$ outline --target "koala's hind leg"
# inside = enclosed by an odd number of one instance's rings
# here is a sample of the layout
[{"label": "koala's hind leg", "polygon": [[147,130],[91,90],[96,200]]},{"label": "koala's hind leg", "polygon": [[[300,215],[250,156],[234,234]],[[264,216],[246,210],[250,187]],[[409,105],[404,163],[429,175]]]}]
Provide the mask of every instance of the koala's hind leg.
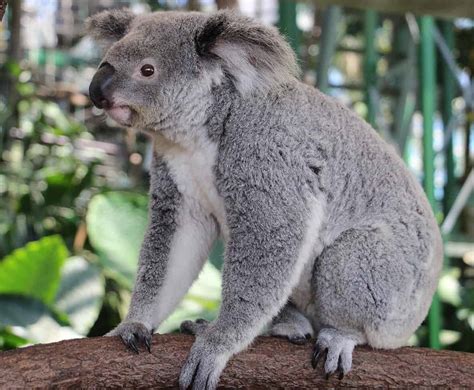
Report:
[{"label": "koala's hind leg", "polygon": [[308,318],[301,312],[290,302],[288,302],[276,317],[272,321],[268,334],[274,336],[287,338],[291,342],[295,344],[302,344],[306,343],[308,339],[314,335],[313,328]]},{"label": "koala's hind leg", "polygon": [[[394,226],[390,227],[379,221],[379,223],[345,231],[330,245],[324,249],[315,261],[313,273],[314,304],[317,316],[314,320],[320,332],[315,351],[314,364],[327,350],[327,358],[325,362],[325,373],[331,375],[338,367],[343,375],[350,369],[352,349],[355,345],[367,343],[372,346],[380,348],[393,348],[402,346],[419,325],[426,314],[424,303],[429,293],[427,289],[428,277],[426,267],[430,265],[428,261],[430,245],[420,245],[417,236],[404,235]],[[369,336],[372,329],[376,329],[380,336],[374,343],[374,338]]]}]

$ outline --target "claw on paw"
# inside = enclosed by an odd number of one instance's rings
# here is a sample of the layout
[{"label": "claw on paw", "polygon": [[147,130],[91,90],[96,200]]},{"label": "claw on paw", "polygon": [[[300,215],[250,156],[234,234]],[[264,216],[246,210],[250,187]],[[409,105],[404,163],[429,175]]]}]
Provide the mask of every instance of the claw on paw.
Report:
[{"label": "claw on paw", "polygon": [[335,329],[322,329],[318,337],[314,347],[311,362],[313,368],[316,368],[321,360],[323,361],[325,378],[329,379],[331,375],[336,374],[339,380],[342,380],[346,374],[350,371],[352,363],[352,354],[355,344],[354,338]]},{"label": "claw on paw", "polygon": [[312,358],[312,361],[311,361],[313,369],[315,369],[317,366],[322,357],[324,356],[323,361],[323,363],[326,359],[327,352],[327,348],[322,349],[317,343],[316,343],[314,347]]},{"label": "claw on paw", "polygon": [[132,322],[128,323],[122,323],[115,329],[106,335],[109,336],[119,336],[126,347],[130,350],[139,355],[139,346],[141,345],[145,347],[147,351],[151,353],[151,349],[152,331],[147,328],[144,324],[136,322]]},{"label": "claw on paw", "polygon": [[180,389],[207,390],[213,390],[217,388],[220,375],[225,366],[229,356],[217,352],[216,345],[198,341],[194,344],[186,361],[181,371],[179,381]]}]

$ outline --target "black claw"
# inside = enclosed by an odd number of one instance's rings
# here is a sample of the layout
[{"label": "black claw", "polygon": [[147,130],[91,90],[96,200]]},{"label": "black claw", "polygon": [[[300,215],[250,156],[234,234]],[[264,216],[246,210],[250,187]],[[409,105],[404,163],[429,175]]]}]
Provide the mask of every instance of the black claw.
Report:
[{"label": "black claw", "polygon": [[146,348],[149,353],[151,353],[151,339],[147,337],[145,337],[144,342]]},{"label": "black claw", "polygon": [[194,383],[199,370],[200,364],[200,360],[197,365],[193,374],[193,376],[189,387],[187,388],[191,389],[194,388]]},{"label": "black claw", "polygon": [[341,356],[339,356],[337,369],[338,375],[338,379],[341,380],[344,378],[344,372],[342,367],[342,363]]},{"label": "black claw", "polygon": [[307,340],[311,339],[311,335],[312,334],[308,333],[306,335],[305,333],[305,337]]},{"label": "black claw", "polygon": [[198,324],[207,323],[208,321],[202,318],[199,318],[198,320],[197,318],[195,322]]},{"label": "black claw", "polygon": [[137,346],[135,342],[135,340],[127,339],[122,338],[123,341],[128,348],[137,354],[139,354],[139,351]]},{"label": "black claw", "polygon": [[321,355],[321,351],[320,347],[316,344],[314,348],[311,363],[314,370],[317,366]]},{"label": "black claw", "polygon": [[325,380],[329,380],[331,373],[326,373],[325,376]]},{"label": "black claw", "polygon": [[[314,370],[317,366],[322,357],[326,355],[327,353],[327,348],[324,349],[324,350],[320,348],[320,347],[317,343],[314,348],[312,359],[312,366]],[[324,358],[323,361],[325,360]]]}]

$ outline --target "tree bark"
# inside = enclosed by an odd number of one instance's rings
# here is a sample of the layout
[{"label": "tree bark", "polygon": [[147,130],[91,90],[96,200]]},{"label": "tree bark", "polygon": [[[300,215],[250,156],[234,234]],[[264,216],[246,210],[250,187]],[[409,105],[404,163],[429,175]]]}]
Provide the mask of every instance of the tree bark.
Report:
[{"label": "tree bark", "polygon": [[1,22],[5,13],[6,8],[7,4],[7,0],[0,0],[0,22]]},{"label": "tree bark", "polygon": [[[294,345],[282,339],[260,337],[250,348],[231,359],[220,380],[219,388],[226,389],[244,388],[261,389],[294,389],[348,387],[405,387],[474,388],[474,354],[407,347],[395,350],[373,350],[367,347],[356,348],[353,361],[353,370],[340,381],[334,376],[325,381],[321,366],[313,370],[310,363],[311,344],[300,346]],[[64,341],[57,343],[41,345],[0,353],[0,388],[177,388],[180,369],[184,362],[194,339],[192,336],[171,334],[153,336],[152,353],[142,352],[138,355],[126,350],[118,338],[94,338]]]}]

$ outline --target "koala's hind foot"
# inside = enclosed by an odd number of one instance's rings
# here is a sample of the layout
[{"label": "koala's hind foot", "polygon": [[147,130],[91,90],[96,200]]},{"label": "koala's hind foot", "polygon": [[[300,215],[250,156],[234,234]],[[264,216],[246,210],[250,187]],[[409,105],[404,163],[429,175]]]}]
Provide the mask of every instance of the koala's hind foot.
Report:
[{"label": "koala's hind foot", "polygon": [[127,347],[129,349],[137,354],[139,353],[138,345],[143,345],[151,354],[151,342],[153,331],[147,328],[143,323],[137,322],[124,322],[108,333],[104,336],[110,337],[115,336],[120,336],[121,340]]},{"label": "koala's hind foot", "polygon": [[209,321],[208,321],[204,319],[198,319],[194,321],[189,320],[183,321],[180,326],[180,332],[182,333],[189,334],[197,336],[201,334],[207,327],[209,325]]},{"label": "koala's hind foot", "polygon": [[324,365],[324,370],[327,380],[331,374],[338,373],[338,378],[341,379],[350,371],[352,364],[352,353],[355,346],[360,343],[360,341],[357,336],[351,335],[333,328],[323,328],[319,333],[314,348],[312,358],[312,365],[315,369],[321,359]]},{"label": "koala's hind foot", "polygon": [[312,326],[310,322],[293,304],[288,302],[282,310],[273,320],[268,333],[272,336],[288,338],[286,339],[295,344],[305,344],[314,334]]}]

